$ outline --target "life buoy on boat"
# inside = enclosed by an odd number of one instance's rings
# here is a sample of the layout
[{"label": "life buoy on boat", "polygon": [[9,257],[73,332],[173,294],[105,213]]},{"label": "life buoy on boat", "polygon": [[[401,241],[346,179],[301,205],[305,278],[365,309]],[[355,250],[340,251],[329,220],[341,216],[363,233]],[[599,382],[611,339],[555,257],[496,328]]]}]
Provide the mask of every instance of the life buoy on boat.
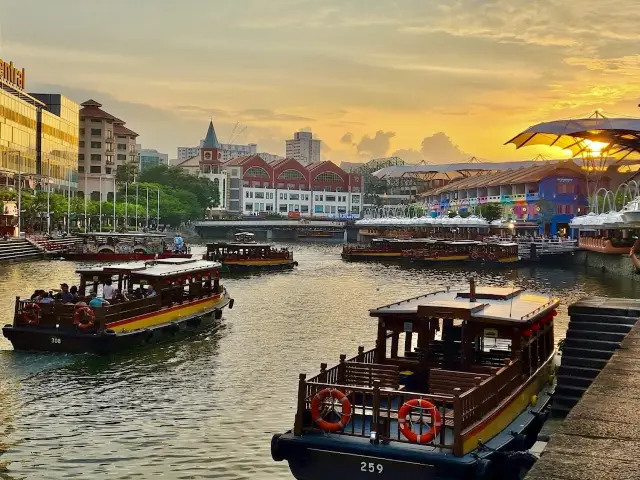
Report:
[{"label": "life buoy on boat", "polygon": [[73,316],[74,323],[79,329],[85,330],[93,327],[95,323],[95,313],[90,307],[86,306],[81,307],[76,309]]},{"label": "life buoy on boat", "polygon": [[479,254],[477,250],[474,250],[471,254],[471,259],[473,260],[477,260],[479,258]]},{"label": "life buoy on boat", "polygon": [[[398,412],[398,422],[400,431],[404,437],[408,439],[410,442],[422,444],[429,443],[433,440],[440,431],[441,427],[441,416],[439,411],[433,404],[426,400],[419,398],[408,400],[404,403]],[[428,411],[432,421],[432,426],[426,433],[419,435],[411,430],[407,424],[407,420],[414,408],[419,408]]]},{"label": "life buoy on boat", "polygon": [[22,317],[24,321],[27,325],[35,325],[39,323],[40,313],[40,306],[36,303],[32,302],[28,302],[23,305],[23,309]]},{"label": "life buoy on boat", "polygon": [[495,253],[492,252],[488,254],[488,259],[492,261],[497,259],[495,258],[497,258]]},{"label": "life buoy on boat", "polygon": [[[326,388],[317,393],[313,398],[311,404],[311,412],[313,421],[321,429],[326,432],[336,432],[341,430],[350,422],[351,418],[352,406],[345,394],[341,391],[336,389]],[[322,417],[321,410],[321,406],[324,400],[329,396],[342,404],[342,412],[340,420],[337,422],[328,422]]]}]

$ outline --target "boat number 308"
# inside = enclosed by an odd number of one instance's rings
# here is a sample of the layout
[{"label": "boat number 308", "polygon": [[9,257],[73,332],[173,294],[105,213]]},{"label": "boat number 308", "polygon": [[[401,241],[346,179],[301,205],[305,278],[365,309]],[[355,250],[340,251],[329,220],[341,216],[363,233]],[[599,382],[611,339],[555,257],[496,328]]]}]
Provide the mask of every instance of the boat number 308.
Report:
[{"label": "boat number 308", "polygon": [[384,465],[371,462],[366,462],[362,461],[361,463],[360,461],[361,467],[361,472],[375,473],[382,474],[383,472],[383,466]]},{"label": "boat number 308", "polygon": [[52,344],[61,344],[61,339],[57,337],[51,337],[51,339],[50,339]]}]

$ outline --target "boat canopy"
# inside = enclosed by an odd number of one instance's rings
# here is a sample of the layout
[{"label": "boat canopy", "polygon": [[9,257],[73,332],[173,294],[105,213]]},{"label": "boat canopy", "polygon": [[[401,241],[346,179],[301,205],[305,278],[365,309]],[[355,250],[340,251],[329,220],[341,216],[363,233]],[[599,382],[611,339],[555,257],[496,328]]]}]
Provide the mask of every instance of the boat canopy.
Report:
[{"label": "boat canopy", "polygon": [[153,277],[158,278],[169,277],[185,273],[206,271],[221,268],[221,263],[203,260],[184,258],[170,258],[148,262],[138,262],[110,265],[90,267],[76,270],[75,272],[84,276],[93,275],[100,276],[106,274],[134,274],[146,277]]},{"label": "boat canopy", "polygon": [[163,234],[153,233],[143,233],[137,232],[129,233],[107,232],[91,232],[87,233],[78,233],[77,235],[81,237],[100,237],[131,238],[167,238],[167,235]]},{"label": "boat canopy", "polygon": [[[559,299],[517,288],[505,287],[485,287],[476,289],[450,290],[438,290],[424,295],[370,310],[370,315],[376,317],[388,317],[392,316],[405,317],[410,316],[427,319],[432,317],[460,319],[475,323],[498,324],[506,324],[514,326],[525,326],[548,314],[550,310],[555,309],[559,304]],[[469,299],[474,294],[475,301]]]}]

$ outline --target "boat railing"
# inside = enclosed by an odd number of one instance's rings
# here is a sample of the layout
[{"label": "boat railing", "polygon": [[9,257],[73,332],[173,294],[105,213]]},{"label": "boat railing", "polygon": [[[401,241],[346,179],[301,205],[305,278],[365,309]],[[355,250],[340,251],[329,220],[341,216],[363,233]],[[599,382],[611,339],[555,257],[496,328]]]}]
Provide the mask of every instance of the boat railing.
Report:
[{"label": "boat railing", "polygon": [[506,360],[507,364],[493,375],[490,376],[473,388],[461,394],[459,398],[460,404],[459,414],[461,433],[481,420],[511,394],[518,386],[522,384],[523,374],[522,362],[519,360],[514,361]]},{"label": "boat railing", "polygon": [[[455,435],[451,435],[451,429],[455,429],[455,405],[459,402],[459,398],[451,395],[437,395],[417,393],[381,387],[381,380],[373,380],[373,386],[348,385],[337,383],[307,381],[305,375],[301,373],[299,383],[298,409],[295,422],[294,434],[301,435],[304,431],[315,430],[315,426],[309,420],[308,416],[313,398],[317,393],[325,389],[340,390],[346,395],[352,405],[351,420],[340,433],[341,435],[356,436],[370,439],[374,437],[376,442],[382,441],[411,442],[402,435],[398,426],[398,411],[407,402],[417,398],[428,401],[439,411],[442,428],[438,427],[439,432],[427,446],[454,449]],[[436,418],[422,409],[416,409],[412,416],[414,425],[419,425],[415,432],[421,435],[436,427]],[[373,431],[377,434],[372,437]]]}]

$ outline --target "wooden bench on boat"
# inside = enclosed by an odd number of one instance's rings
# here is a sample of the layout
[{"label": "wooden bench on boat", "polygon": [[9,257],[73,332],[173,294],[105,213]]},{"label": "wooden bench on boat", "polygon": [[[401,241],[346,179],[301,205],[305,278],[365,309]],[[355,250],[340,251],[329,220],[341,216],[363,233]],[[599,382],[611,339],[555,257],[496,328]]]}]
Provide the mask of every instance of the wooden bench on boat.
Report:
[{"label": "wooden bench on boat", "polygon": [[473,388],[478,385],[484,380],[490,377],[490,375],[477,373],[464,372],[440,369],[431,369],[429,373],[429,379],[428,383],[429,389],[429,393],[433,394],[458,395]]},{"label": "wooden bench on boat", "polygon": [[344,362],[345,378],[345,384],[356,386],[373,387],[375,381],[379,381],[379,387],[392,390],[398,390],[400,386],[400,382],[399,367],[395,365],[373,364],[354,362]]}]

